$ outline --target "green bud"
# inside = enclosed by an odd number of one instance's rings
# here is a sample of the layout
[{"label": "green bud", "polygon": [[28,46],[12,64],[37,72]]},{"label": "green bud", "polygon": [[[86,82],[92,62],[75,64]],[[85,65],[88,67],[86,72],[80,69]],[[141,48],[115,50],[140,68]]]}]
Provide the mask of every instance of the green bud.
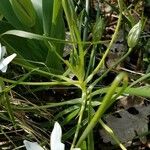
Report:
[{"label": "green bud", "polygon": [[31,0],[10,0],[10,2],[14,12],[19,20],[22,24],[28,27],[31,27],[35,25],[36,19],[36,14],[32,3]]},{"label": "green bud", "polygon": [[142,28],[142,23],[140,20],[138,23],[133,26],[133,27],[129,32],[127,42],[128,42],[128,46],[131,48],[135,47],[139,39]]}]

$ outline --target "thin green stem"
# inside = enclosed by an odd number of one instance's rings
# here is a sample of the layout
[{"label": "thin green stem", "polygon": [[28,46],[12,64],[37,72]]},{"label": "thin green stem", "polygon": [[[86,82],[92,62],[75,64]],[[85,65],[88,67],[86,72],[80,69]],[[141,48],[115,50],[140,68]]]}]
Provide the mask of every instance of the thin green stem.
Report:
[{"label": "thin green stem", "polygon": [[[149,93],[150,89],[150,86],[143,86],[145,87],[141,87],[133,88],[128,87],[124,90],[124,94],[126,94],[138,96],[150,98],[150,91]],[[109,88],[110,87],[105,87],[107,88],[102,88],[95,91],[91,93],[91,97],[95,97],[94,96],[103,94],[108,92]],[[119,86],[117,89],[116,87],[116,92],[121,89],[120,88]]]},{"label": "thin green stem", "polygon": [[128,86],[129,87],[131,87],[144,80],[150,77],[150,73],[143,75],[142,77],[138,79]]},{"label": "thin green stem", "polygon": [[[63,80],[73,85],[75,85],[79,87],[78,82],[76,81],[71,80],[71,79],[66,77],[62,75],[58,75],[48,72],[38,69],[36,69],[35,72],[44,76],[49,77],[56,77],[58,79]],[[25,64],[21,64],[22,68],[23,67],[29,70],[33,70],[34,68],[34,67],[23,65]],[[15,63],[19,65],[21,65],[19,63]]]},{"label": "thin green stem", "polygon": [[[43,75],[43,76],[52,77],[56,77],[56,78],[64,80],[65,78],[65,82],[66,81],[69,82],[67,81],[71,82],[72,81],[68,78],[61,75],[57,75],[50,72],[47,72],[43,70],[41,70],[38,68],[34,66],[29,63],[28,64],[28,60],[26,63],[22,63],[14,60],[13,62],[18,65],[23,67],[29,70],[34,70],[34,72],[36,72]],[[16,52],[14,48],[6,41],[3,39],[2,38],[3,41],[11,50]],[[23,59],[20,55],[18,56]],[[23,61],[25,61],[24,59]]]},{"label": "thin green stem", "polygon": [[80,70],[80,75],[78,74],[77,76],[81,83],[83,80],[85,75],[84,64],[84,57],[85,55],[82,42],[81,39],[80,33],[78,29],[78,26],[77,21],[78,23],[77,17],[74,10],[74,5],[72,1],[68,0],[62,0],[62,4],[64,9],[67,20],[71,34],[72,40],[74,40],[78,42],[78,49],[79,49],[77,52],[76,45],[72,45],[74,46],[74,52],[75,56],[79,59],[77,60],[78,62],[78,70]]},{"label": "thin green stem", "polygon": [[81,124],[83,116],[84,111],[86,106],[87,98],[87,92],[85,91],[87,91],[85,87],[83,87],[82,92],[82,105],[80,110],[79,117],[77,125],[76,132],[75,132],[73,141],[71,147],[71,149],[75,147],[75,144],[77,140],[80,128],[81,128]]},{"label": "thin green stem", "polygon": [[113,44],[117,37],[119,31],[120,25],[121,27],[122,13],[120,13],[119,16],[116,28],[111,40],[111,42],[110,42],[106,51],[101,60],[97,66],[93,71],[87,78],[86,80],[87,84],[90,80],[91,82],[91,80],[95,74],[99,71],[103,64],[105,60],[105,59],[109,52],[111,47],[112,47]]},{"label": "thin green stem", "polygon": [[[5,88],[1,91],[0,92],[1,93],[6,92],[7,93],[8,92],[18,84],[23,81],[29,77],[30,74],[31,76],[31,72],[32,73],[36,70],[38,69],[35,69],[26,74],[17,81],[11,85]],[[2,79],[1,76],[0,78]]]},{"label": "thin green stem", "polygon": [[[0,77],[0,79],[1,79],[6,82],[9,83],[20,85],[24,85],[39,86],[48,86],[63,85],[68,86],[73,85],[71,83],[58,81],[46,82],[20,82],[12,80],[6,78]],[[78,84],[78,81],[77,83],[73,82],[76,84]]]},{"label": "thin green stem", "polygon": [[85,78],[87,78],[91,70],[94,69],[95,59],[95,51],[97,46],[95,45],[94,45],[91,52],[90,57],[89,64],[88,62],[88,67],[86,73]]},{"label": "thin green stem", "polygon": [[44,35],[35,34],[33,33],[27,32],[20,30],[11,30],[7,31],[4,33],[0,35],[0,38],[2,38],[2,36],[7,35],[14,35],[19,37],[28,38],[26,39],[31,39],[31,36],[33,40],[34,39],[42,41],[46,40],[56,42],[54,43],[58,43],[73,44],[78,44],[91,45],[102,44],[106,44],[110,41],[109,40],[101,41],[102,40],[98,41],[85,41],[87,42],[83,41],[68,41],[56,38],[49,37]]},{"label": "thin green stem", "polygon": [[113,96],[115,92],[117,87],[118,87],[121,81],[123,80],[123,86],[122,88],[118,93],[127,86],[128,80],[127,75],[124,73],[120,73],[115,79],[112,84],[103,100],[102,104],[101,104],[93,117],[91,121],[86,128],[78,141],[76,145],[76,147],[79,147],[84,140],[90,132],[95,126],[106,110],[110,104]]},{"label": "thin green stem", "polygon": [[75,99],[62,102],[52,103],[51,103],[40,106],[35,105],[31,106],[27,106],[23,107],[21,106],[17,106],[11,105],[12,109],[16,111],[18,110],[19,112],[20,110],[27,111],[42,110],[43,109],[44,110],[50,108],[62,106],[66,105],[70,105],[81,104],[82,103],[81,98],[77,98]]},{"label": "thin green stem", "polygon": [[93,89],[95,85],[103,79],[108,73],[110,71],[120,63],[124,60],[126,60],[124,59],[128,57],[127,56],[131,53],[132,49],[133,48],[129,48],[129,49],[126,54],[122,57],[113,65],[109,68],[108,67],[107,71],[104,72],[100,77],[101,78],[96,79],[89,87],[89,89]]},{"label": "thin green stem", "polygon": [[[88,125],[92,119],[93,114],[94,112],[92,106],[91,99],[92,101],[91,93],[89,93],[89,98],[90,96],[88,103]],[[87,146],[88,150],[94,150],[94,142],[93,135],[93,131],[92,129],[88,136],[88,145],[87,143],[88,147]]]},{"label": "thin green stem", "polygon": [[87,26],[89,14],[89,0],[86,0],[86,6],[85,11],[86,9],[86,14],[84,24],[85,25],[83,33],[83,41],[86,41],[87,39],[88,25]]}]

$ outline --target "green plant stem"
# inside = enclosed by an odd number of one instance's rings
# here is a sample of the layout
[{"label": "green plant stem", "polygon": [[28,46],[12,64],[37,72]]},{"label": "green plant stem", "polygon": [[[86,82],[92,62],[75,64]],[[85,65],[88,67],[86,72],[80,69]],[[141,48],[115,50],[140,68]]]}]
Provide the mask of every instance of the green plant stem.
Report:
[{"label": "green plant stem", "polygon": [[[146,86],[142,87],[132,88],[127,87],[124,91],[125,94],[133,95],[138,96],[150,98],[150,91],[149,93],[150,89],[150,86]],[[93,97],[97,95],[103,94],[108,92],[109,88],[110,87],[105,87],[107,88],[102,88],[91,93],[91,97]],[[116,92],[121,89],[120,88],[119,86],[117,89],[116,87]]]},{"label": "green plant stem", "polygon": [[127,85],[128,81],[127,76],[125,73],[120,73],[115,79],[112,84],[103,100],[102,104],[101,104],[93,117],[91,121],[88,125],[79,139],[76,145],[76,147],[79,147],[84,140],[90,132],[95,126],[106,110],[110,104],[111,102],[112,97],[114,94],[116,90],[116,89],[122,80],[123,80],[123,85],[122,89],[124,89]]},{"label": "green plant stem", "polygon": [[85,25],[83,33],[83,41],[86,41],[87,39],[88,25],[87,26],[89,14],[89,0],[86,0],[86,6],[85,11],[86,9],[86,14],[84,24]]},{"label": "green plant stem", "polygon": [[78,66],[75,66],[79,69],[78,70],[77,72],[74,66],[73,65],[75,64],[72,64],[72,68],[71,66],[73,72],[75,73],[81,83],[84,79],[85,73],[84,58],[85,54],[83,47],[83,44],[80,43],[82,43],[80,33],[78,29],[78,26],[77,21],[78,23],[77,17],[74,10],[74,5],[72,1],[68,0],[62,0],[62,3],[64,11],[66,16],[70,31],[72,40],[74,40],[78,42],[79,42],[78,45],[78,50],[77,52],[76,45],[73,45],[74,49],[73,51],[75,55],[78,60],[77,59],[78,63]]},{"label": "green plant stem", "polygon": [[150,77],[150,73],[149,73],[147,74],[146,74],[141,77],[128,86],[129,87],[131,87],[144,80]]},{"label": "green plant stem", "polygon": [[80,110],[78,122],[75,134],[74,133],[74,137],[71,147],[71,149],[75,147],[75,144],[77,140],[80,128],[81,128],[81,124],[84,111],[86,106],[87,98],[87,92],[86,87],[83,87],[82,90],[82,105]]},{"label": "green plant stem", "polygon": [[95,61],[95,52],[97,45],[94,45],[91,52],[90,57],[89,63],[88,66],[86,73],[85,78],[87,78],[91,70],[94,69]]},{"label": "green plant stem", "polygon": [[102,44],[106,44],[111,40],[100,41],[102,40],[98,41],[68,41],[56,38],[49,37],[44,35],[35,34],[33,33],[20,30],[11,30],[7,31],[0,35],[0,39],[1,38],[5,35],[12,35],[25,38],[30,39],[34,39],[42,41],[46,40],[51,41],[58,43],[71,44],[77,44],[92,45]]},{"label": "green plant stem", "polygon": [[[1,79],[6,82],[9,83],[20,85],[24,85],[39,86],[50,86],[61,85],[62,86],[63,85],[68,86],[73,85],[71,83],[58,81],[46,82],[20,82],[8,79],[1,77],[0,78]],[[78,85],[78,82],[77,83]]]},{"label": "green plant stem", "polygon": [[65,12],[69,27],[71,33],[72,39],[78,42],[79,49],[80,51],[79,50],[79,55],[83,57],[84,56],[83,45],[81,41],[80,35],[78,30],[77,23],[77,18],[74,11],[74,6],[72,1],[68,0],[62,0],[62,4]]},{"label": "green plant stem", "polygon": [[68,105],[72,105],[81,104],[82,102],[80,98],[76,98],[76,99],[66,101],[57,103],[51,103],[40,106],[35,105],[31,106],[26,106],[24,107],[20,106],[16,106],[12,105],[12,109],[15,111],[16,110],[17,112],[17,110],[21,111],[19,110],[28,111],[32,111],[36,110],[45,109],[56,107]]},{"label": "green plant stem", "polygon": [[[56,103],[51,103],[41,106],[37,106],[36,104],[36,107],[32,106],[23,107],[19,106],[12,106],[12,109],[15,110],[19,110],[30,111],[35,110],[46,109],[54,107],[64,106],[65,105],[69,105],[82,104],[82,100],[81,98],[77,98],[77,99],[70,100],[62,102]],[[147,87],[147,86],[143,87],[133,88],[129,88],[127,87],[124,91],[124,93],[132,95],[140,96],[150,98],[150,86]],[[106,87],[108,88],[103,88],[95,91],[91,93],[91,97],[98,95],[103,94],[108,92],[110,87]],[[117,87],[116,90],[116,92],[120,91],[120,87]],[[86,98],[89,99],[89,97]]]},{"label": "green plant stem", "polygon": [[113,44],[117,37],[119,31],[120,25],[121,27],[122,13],[120,13],[119,16],[116,28],[111,40],[111,42],[110,42],[106,51],[101,60],[97,66],[93,71],[87,78],[86,81],[88,83],[99,70],[102,66],[105,60],[105,59],[109,52],[111,47],[112,47]]},{"label": "green plant stem", "polygon": [[[75,85],[79,87],[78,81],[73,81],[73,80],[62,75],[58,75],[48,72],[38,69],[36,69],[35,72],[39,74],[41,74],[47,77],[56,77],[58,79],[63,80],[73,85]],[[33,70],[36,68],[29,66],[27,66],[23,64],[21,64],[22,67],[23,67],[29,70]],[[20,64],[16,63],[16,64],[20,65]]]},{"label": "green plant stem", "polygon": [[[16,85],[25,80],[29,77],[30,74],[31,76],[31,72],[32,73],[37,69],[33,69],[33,70],[29,72],[22,77],[17,81],[11,85],[5,88],[1,91],[0,92],[1,93],[5,92],[9,92],[10,90],[16,86],[18,86]],[[1,76],[0,78],[2,79]]]},{"label": "green plant stem", "polygon": [[[92,107],[91,99],[92,101],[91,93],[89,93],[90,99],[89,97],[88,106],[88,125],[92,119],[92,118],[94,111]],[[88,135],[88,145],[87,143],[88,147],[87,146],[88,150],[94,150],[94,141],[93,134],[93,130],[91,130],[91,131]]]},{"label": "green plant stem", "polygon": [[96,79],[89,87],[89,89],[93,89],[95,85],[99,82],[106,76],[109,71],[110,71],[120,63],[131,53],[132,49],[133,48],[129,48],[129,49],[126,54],[122,57],[113,65],[109,68],[108,68],[106,72],[103,73],[100,77],[101,78]]}]

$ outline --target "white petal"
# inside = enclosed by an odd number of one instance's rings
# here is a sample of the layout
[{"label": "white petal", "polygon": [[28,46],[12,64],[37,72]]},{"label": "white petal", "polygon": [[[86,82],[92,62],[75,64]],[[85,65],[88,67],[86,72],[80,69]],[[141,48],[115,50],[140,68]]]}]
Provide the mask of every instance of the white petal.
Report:
[{"label": "white petal", "polygon": [[2,72],[6,72],[7,68],[7,66],[16,56],[15,52],[14,54],[11,55],[7,57],[6,58],[1,60],[0,63],[0,69]]},{"label": "white petal", "polygon": [[3,58],[6,53],[6,48],[7,47],[3,46],[1,48],[1,58]]},{"label": "white petal", "polygon": [[15,53],[7,57],[3,60],[3,64],[7,65],[18,55]]},{"label": "white petal", "polygon": [[6,66],[2,68],[1,70],[4,74],[7,70],[8,66]]},{"label": "white petal", "polygon": [[61,142],[62,132],[61,127],[58,122],[55,122],[53,130],[52,130],[50,142],[51,150],[64,150],[65,149],[65,145],[62,143]]},{"label": "white petal", "polygon": [[0,60],[3,58],[6,53],[6,47],[1,45],[1,42],[0,45]]},{"label": "white petal", "polygon": [[23,141],[25,146],[27,150],[45,150],[36,142],[32,142],[25,140]]}]

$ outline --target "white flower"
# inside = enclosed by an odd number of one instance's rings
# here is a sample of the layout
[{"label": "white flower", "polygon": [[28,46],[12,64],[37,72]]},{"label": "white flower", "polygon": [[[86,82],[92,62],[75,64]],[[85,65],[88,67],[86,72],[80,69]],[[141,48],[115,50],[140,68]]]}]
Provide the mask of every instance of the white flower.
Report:
[{"label": "white flower", "polygon": [[25,140],[24,139],[24,144],[27,150],[45,150],[36,142],[32,142]]},{"label": "white flower", "polygon": [[51,150],[64,150],[65,149],[65,145],[62,143],[61,142],[62,132],[61,127],[58,122],[55,122],[55,123],[54,127],[52,131],[50,140]]},{"label": "white flower", "polygon": [[[52,131],[50,141],[51,141],[50,144],[51,150],[65,150],[65,146],[62,142],[61,144],[62,131],[61,127],[58,122],[55,122],[54,127]],[[27,150],[45,150],[36,142],[30,142],[26,140],[24,140],[24,143]],[[82,150],[79,148],[74,148],[71,150]]]},{"label": "white flower", "polygon": [[2,72],[6,72],[8,64],[16,57],[16,54],[15,53],[5,58],[4,57],[5,53],[6,55],[6,47],[5,46],[1,46],[1,42],[0,44],[0,69]]}]

